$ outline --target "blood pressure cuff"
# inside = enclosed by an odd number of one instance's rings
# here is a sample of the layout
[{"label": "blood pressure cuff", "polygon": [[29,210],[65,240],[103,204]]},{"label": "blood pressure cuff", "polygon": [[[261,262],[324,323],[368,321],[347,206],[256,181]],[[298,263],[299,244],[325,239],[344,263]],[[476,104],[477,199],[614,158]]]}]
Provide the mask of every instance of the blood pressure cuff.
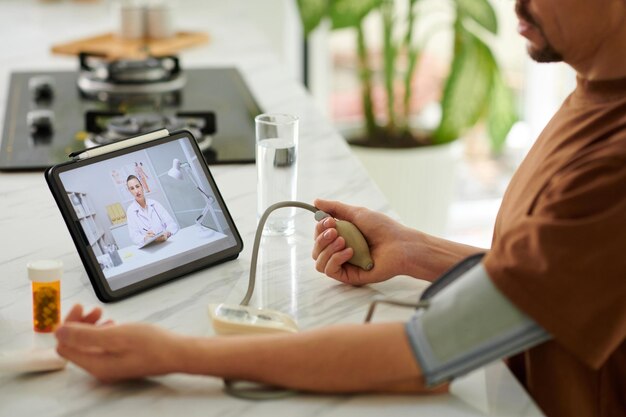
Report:
[{"label": "blood pressure cuff", "polygon": [[417,311],[406,325],[406,330],[414,355],[422,370],[427,386],[433,386],[462,375],[498,359],[514,355],[550,339],[552,337],[531,319],[515,307],[492,283],[480,260],[483,254],[470,257],[460,263],[433,283],[422,296],[421,301],[429,300],[428,307]]}]

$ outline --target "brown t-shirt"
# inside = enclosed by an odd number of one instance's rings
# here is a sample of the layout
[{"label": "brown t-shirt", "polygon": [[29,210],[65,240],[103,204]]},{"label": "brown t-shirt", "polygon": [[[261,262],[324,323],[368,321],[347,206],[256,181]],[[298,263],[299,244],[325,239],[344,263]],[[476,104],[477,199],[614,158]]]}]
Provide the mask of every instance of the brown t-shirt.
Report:
[{"label": "brown t-shirt", "polygon": [[579,79],[577,87],[544,130],[511,181],[497,218],[492,246],[483,263],[494,283],[509,299],[553,336],[552,340],[511,359],[510,365],[547,416],[626,416],[626,79],[597,82]]}]

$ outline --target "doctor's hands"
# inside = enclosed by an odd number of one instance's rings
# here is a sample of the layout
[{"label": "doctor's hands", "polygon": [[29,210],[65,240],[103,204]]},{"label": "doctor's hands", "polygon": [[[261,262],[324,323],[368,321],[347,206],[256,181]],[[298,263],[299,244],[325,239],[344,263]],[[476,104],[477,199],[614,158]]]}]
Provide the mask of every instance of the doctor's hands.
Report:
[{"label": "doctor's hands", "polygon": [[[408,260],[416,255],[412,249],[419,240],[419,232],[406,227],[384,215],[364,208],[347,205],[339,202],[320,200],[315,200],[314,205],[332,216],[319,221],[315,229],[315,242],[312,254],[317,270],[336,280],[353,285],[361,285],[384,281],[396,275],[409,274]],[[368,243],[374,266],[372,270],[367,271],[347,263],[352,256],[354,251],[350,248],[346,248],[344,239],[339,236],[335,227],[336,223],[333,217],[349,221],[359,228]]]},{"label": "doctor's hands", "polygon": [[68,315],[65,322],[55,333],[58,342],[57,349],[58,354],[76,364],[103,382],[111,382],[165,374],[176,370],[179,356],[177,352],[182,339],[173,333],[153,325],[136,323],[116,325],[109,321],[98,326],[98,322],[102,314],[100,309],[95,309],[84,316],[81,305],[76,305]]},{"label": "doctor's hands", "polygon": [[156,242],[165,242],[172,234],[168,231],[164,231],[163,234],[156,239]]},{"label": "doctor's hands", "polygon": [[[162,235],[158,237],[155,241],[160,243],[165,241],[173,234],[168,231],[164,231]],[[147,231],[144,237],[144,241],[148,241],[156,235],[152,230],[148,230],[150,231]]]}]

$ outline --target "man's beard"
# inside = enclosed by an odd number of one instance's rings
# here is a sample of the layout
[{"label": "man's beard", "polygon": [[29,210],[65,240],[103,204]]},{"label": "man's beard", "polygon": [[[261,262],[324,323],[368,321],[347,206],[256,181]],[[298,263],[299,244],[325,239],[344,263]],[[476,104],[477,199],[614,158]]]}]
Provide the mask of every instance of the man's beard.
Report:
[{"label": "man's beard", "polygon": [[521,0],[516,1],[516,11],[519,16],[528,23],[535,27],[539,31],[545,42],[544,48],[539,49],[533,48],[530,44],[528,47],[528,52],[530,57],[537,62],[542,63],[546,63],[559,62],[563,61],[563,57],[548,41],[542,28],[530,13],[526,7],[526,3]]}]

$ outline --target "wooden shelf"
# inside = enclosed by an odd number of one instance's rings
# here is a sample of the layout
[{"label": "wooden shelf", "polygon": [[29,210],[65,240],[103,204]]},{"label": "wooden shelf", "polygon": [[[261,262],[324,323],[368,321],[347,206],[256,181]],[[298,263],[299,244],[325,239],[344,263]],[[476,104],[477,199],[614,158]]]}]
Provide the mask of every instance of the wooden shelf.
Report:
[{"label": "wooden shelf", "polygon": [[177,54],[181,50],[186,48],[203,44],[208,42],[209,38],[208,34],[201,32],[178,32],[175,36],[165,39],[127,40],[121,38],[113,33],[107,33],[87,38],[80,39],[63,44],[53,45],[51,49],[53,53],[65,55],[77,55],[82,52],[86,52],[103,55],[110,59],[142,59],[148,56],[161,56]]}]

